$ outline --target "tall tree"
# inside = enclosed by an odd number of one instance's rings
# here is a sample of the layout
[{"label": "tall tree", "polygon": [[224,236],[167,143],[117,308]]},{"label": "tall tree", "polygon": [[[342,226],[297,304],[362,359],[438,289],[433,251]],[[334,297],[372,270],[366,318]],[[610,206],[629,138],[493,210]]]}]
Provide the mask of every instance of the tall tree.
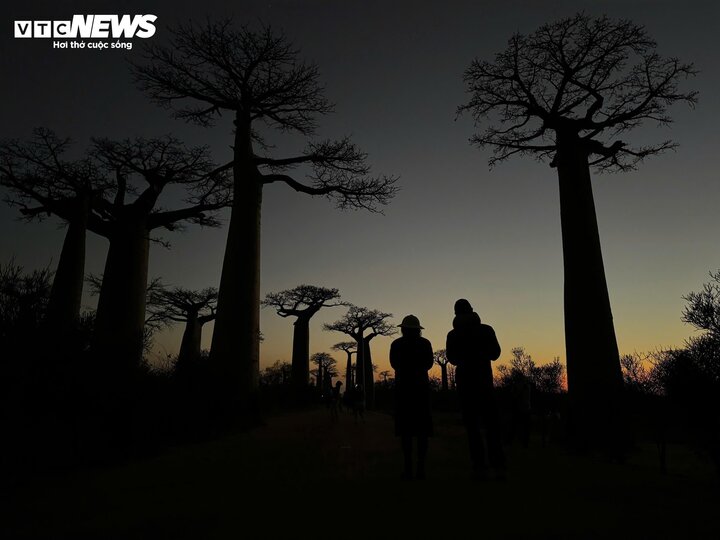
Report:
[{"label": "tall tree", "polygon": [[660,126],[671,124],[668,107],[680,101],[694,106],[697,92],[679,90],[679,81],[695,74],[695,68],[674,58],[662,58],[656,51],[656,45],[642,27],[626,20],[594,19],[581,14],[545,25],[529,36],[517,34],[510,39],[507,49],[496,55],[494,62],[475,59],[465,73],[464,79],[471,99],[458,112],[470,112],[477,125],[487,121],[488,127],[471,138],[471,144],[494,149],[491,166],[516,155],[531,155],[557,169],[559,179],[564,270],[564,304],[568,381],[576,428],[581,440],[594,433],[617,440],[617,417],[622,385],[618,351],[602,257],[591,183],[590,167],[606,171],[626,171],[644,159],[675,147],[671,140],[635,148],[619,138],[647,121]]},{"label": "tall tree", "polygon": [[[204,226],[219,226],[213,213],[231,204],[226,167],[216,167],[210,158],[207,147],[187,147],[175,138],[168,136],[162,138],[115,141],[107,139],[94,139],[94,154],[97,160],[116,175],[116,191],[113,199],[102,198],[97,204],[97,213],[103,217],[103,222],[92,230],[110,240],[98,303],[93,348],[99,354],[130,368],[137,364],[141,358],[143,330],[145,318],[147,278],[151,237],[152,232],[161,228],[172,231],[182,228],[183,223],[192,223]],[[160,197],[167,186],[176,186],[185,191],[184,207],[171,210],[162,207]]]},{"label": "tall tree", "polygon": [[307,387],[309,372],[309,341],[310,336],[309,327],[311,318],[323,307],[334,307],[348,304],[341,301],[338,289],[320,287],[309,285],[300,285],[292,289],[267,294],[262,303],[263,307],[273,307],[281,317],[295,317],[293,337],[292,363],[293,367],[291,381],[296,391]]},{"label": "tall tree", "polygon": [[73,160],[67,159],[66,154],[71,145],[71,141],[57,136],[52,130],[37,127],[28,141],[11,140],[0,143],[0,183],[7,190],[5,199],[10,205],[18,206],[23,217],[29,221],[52,215],[58,216],[67,227],[61,252],[55,272],[46,313],[47,328],[56,336],[67,336],[79,321],[84,278],[87,228],[97,224],[100,218],[92,213],[91,208],[94,201],[113,188],[112,182],[93,160],[87,156]]},{"label": "tall tree", "polygon": [[357,353],[357,343],[353,341],[349,341],[347,342],[341,342],[337,343],[330,348],[335,351],[342,351],[346,353],[347,358],[345,374],[346,384],[346,392],[354,387],[354,383],[352,359],[352,355]]},{"label": "tall tree", "polygon": [[370,408],[374,405],[374,378],[372,360],[370,354],[370,341],[378,336],[391,336],[397,331],[387,321],[393,314],[351,305],[345,316],[333,323],[324,325],[324,330],[342,332],[354,339],[357,345],[356,382],[363,385],[363,397]]},{"label": "tall tree", "polygon": [[444,392],[447,392],[449,388],[448,383],[448,363],[447,354],[445,349],[441,349],[434,352],[434,360],[436,364],[440,367],[441,371],[441,387]]},{"label": "tall tree", "polygon": [[150,303],[149,310],[162,320],[185,323],[183,335],[175,369],[180,371],[197,362],[201,354],[202,329],[204,325],[214,320],[217,300],[217,288],[207,288],[200,290],[192,290],[180,287],[158,289],[150,293]]},{"label": "tall tree", "polygon": [[[298,52],[284,35],[267,28],[234,27],[231,18],[201,25],[180,25],[171,30],[169,44],[149,46],[146,50],[145,63],[134,66],[135,77],[141,89],[155,101],[174,110],[178,118],[209,127],[223,110],[229,112],[234,122],[233,160],[234,196],[221,278],[210,360],[219,381],[228,383],[221,394],[241,408],[251,409],[256,398],[259,364],[260,251],[260,219],[263,189],[267,184],[280,183],[304,194],[333,198],[340,208],[361,208],[376,211],[393,197],[396,191],[394,177],[371,178],[364,154],[349,140],[309,142],[303,154],[291,156],[270,156],[260,133],[261,129],[295,133],[308,138],[314,134],[318,117],[330,113],[334,106],[324,97],[317,66],[300,61]],[[289,174],[290,169],[300,166],[308,167],[306,183]]]}]

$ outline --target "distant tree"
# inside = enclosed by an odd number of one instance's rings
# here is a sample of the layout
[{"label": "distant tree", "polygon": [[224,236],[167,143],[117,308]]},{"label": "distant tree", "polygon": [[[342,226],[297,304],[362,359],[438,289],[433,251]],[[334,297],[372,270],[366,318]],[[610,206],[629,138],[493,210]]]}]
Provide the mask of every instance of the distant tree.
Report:
[{"label": "distant tree", "polygon": [[182,370],[187,366],[195,364],[200,357],[203,326],[214,320],[217,298],[217,289],[211,287],[200,290],[192,290],[180,287],[163,288],[150,292],[149,306],[148,311],[160,320],[185,323],[181,346],[175,366],[175,370]]},{"label": "distant tree", "polygon": [[86,156],[72,161],[65,156],[71,145],[70,139],[62,139],[49,129],[36,128],[28,141],[11,140],[0,142],[0,183],[5,189],[5,199],[8,204],[19,207],[22,216],[26,221],[40,220],[49,215],[57,215],[67,227],[62,249],[55,272],[46,312],[48,327],[56,337],[63,337],[76,326],[80,317],[85,265],[86,233],[89,223],[97,222],[100,218],[92,212],[93,202],[105,193],[113,190],[112,182],[93,160]]},{"label": "distant tree", "polygon": [[448,363],[447,354],[445,349],[441,349],[434,352],[434,360],[437,365],[440,366],[441,372],[441,387],[442,391],[447,392],[449,387],[448,384]]},{"label": "distant tree", "polygon": [[378,336],[391,336],[397,331],[387,320],[392,314],[357,306],[351,305],[345,316],[333,323],[324,325],[324,330],[342,332],[354,339],[357,345],[356,382],[363,385],[363,397],[371,407],[373,406],[374,386],[373,368],[370,350],[370,341]]},{"label": "distant tree", "polygon": [[354,386],[352,355],[357,353],[357,343],[350,341],[348,342],[339,342],[332,346],[332,350],[345,352],[347,356],[347,360],[345,373],[346,385],[346,391]]},{"label": "distant tree", "polygon": [[637,353],[621,355],[620,360],[625,388],[628,391],[640,394],[644,394],[653,393],[654,387],[651,375],[650,362],[644,357]]},{"label": "distant tree", "polygon": [[264,307],[273,307],[281,317],[295,317],[294,325],[292,358],[293,372],[292,377],[293,385],[298,389],[307,387],[309,371],[309,335],[309,324],[312,317],[323,307],[334,307],[348,304],[341,301],[338,289],[320,287],[309,285],[300,285],[292,289],[267,294],[262,303]]},{"label": "distant tree", "polygon": [[[339,208],[361,208],[376,211],[396,194],[395,177],[371,178],[364,154],[347,138],[334,141],[309,142],[304,152],[295,156],[272,157],[267,154],[271,146],[263,141],[259,131],[269,128],[281,132],[293,132],[306,137],[314,135],[318,117],[330,113],[333,107],[325,97],[316,66],[302,62],[297,51],[285,36],[265,27],[255,30],[245,26],[235,28],[231,18],[199,25],[191,23],[170,29],[170,42],[164,45],[151,45],[146,50],[145,63],[134,65],[134,75],[141,89],[157,103],[174,109],[178,118],[209,127],[223,110],[229,112],[234,122],[233,160],[234,197],[219,291],[217,315],[211,349],[211,360],[219,379],[228,382],[224,392],[241,407],[251,407],[257,389],[259,350],[258,338],[260,297],[260,216],[263,187],[269,184],[280,183],[304,194],[334,198]],[[307,167],[309,182],[304,183],[287,172],[297,166]]]},{"label": "distant tree", "polygon": [[565,368],[558,357],[555,357],[552,362],[535,367],[533,375],[533,384],[538,391],[548,394],[558,394],[563,391],[564,385],[564,376]]},{"label": "distant tree", "polygon": [[312,354],[311,362],[317,366],[316,373],[316,380],[317,388],[323,392],[327,385],[326,381],[330,378],[337,376],[336,361],[329,353],[321,352]]},{"label": "distant tree", "polygon": [[618,351],[603,264],[590,176],[590,166],[603,170],[628,170],[644,159],[675,147],[670,140],[647,146],[633,147],[618,138],[647,121],[663,126],[672,123],[667,109],[678,101],[694,106],[698,92],[678,90],[679,81],[697,73],[692,65],[682,63],[676,58],[663,59],[656,51],[656,45],[641,26],[625,20],[614,21],[606,17],[594,18],[580,14],[541,27],[529,36],[517,34],[510,39],[507,49],[496,55],[494,62],[475,60],[464,74],[470,101],[459,108],[459,112],[469,111],[476,123],[489,122],[486,129],[471,138],[472,145],[494,148],[491,165],[517,155],[531,155],[557,169],[559,179],[565,291],[565,325],[569,389],[575,418],[574,424],[580,438],[617,441],[622,381]]},{"label": "distant tree", "polygon": [[260,374],[260,384],[266,386],[272,386],[285,385],[290,381],[291,371],[291,364],[285,361],[277,360],[274,364],[265,368]]}]

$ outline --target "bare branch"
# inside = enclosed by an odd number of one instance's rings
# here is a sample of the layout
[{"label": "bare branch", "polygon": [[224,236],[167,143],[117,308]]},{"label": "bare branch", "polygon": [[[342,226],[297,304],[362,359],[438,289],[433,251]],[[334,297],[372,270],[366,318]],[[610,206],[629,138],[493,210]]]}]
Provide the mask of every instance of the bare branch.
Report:
[{"label": "bare branch", "polygon": [[672,123],[667,108],[676,103],[696,104],[698,92],[679,90],[680,82],[696,74],[694,67],[675,58],[663,59],[655,52],[656,44],[647,35],[643,27],[626,20],[612,20],[606,17],[594,18],[580,14],[543,26],[529,36],[514,35],[505,51],[496,55],[494,62],[475,60],[464,74],[470,101],[458,108],[458,114],[469,112],[477,125],[486,124],[485,130],[472,137],[471,144],[494,149],[491,165],[517,154],[531,154],[543,161],[553,159],[555,136],[558,132],[573,133],[584,140],[598,142],[583,147],[593,157],[589,162],[601,170],[626,170],[634,167],[640,160],[675,147],[670,141],[639,148],[624,144],[620,150],[612,140],[649,120],[663,126]]}]

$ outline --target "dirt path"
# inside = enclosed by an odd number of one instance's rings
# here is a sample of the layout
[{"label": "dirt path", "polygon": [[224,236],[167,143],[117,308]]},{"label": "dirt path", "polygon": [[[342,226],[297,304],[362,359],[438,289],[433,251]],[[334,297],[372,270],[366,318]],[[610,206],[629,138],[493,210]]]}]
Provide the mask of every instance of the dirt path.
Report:
[{"label": "dirt path", "polygon": [[570,457],[557,447],[508,448],[510,468],[507,482],[471,482],[463,431],[454,416],[438,418],[435,437],[431,441],[426,481],[400,482],[401,457],[389,415],[368,412],[364,422],[356,423],[351,415],[344,414],[334,423],[326,409],[273,416],[264,427],[218,440],[171,449],[157,457],[111,469],[70,473],[32,480],[3,505],[6,538],[234,538],[261,527],[262,532],[252,537],[272,538],[309,531],[322,538],[343,534],[350,537],[392,531],[420,534],[422,538],[455,531],[464,536],[469,525],[487,537],[600,538],[631,533],[645,537],[711,537],[720,529],[714,511],[720,499],[712,480],[687,474],[660,475],[642,456],[624,466]]}]

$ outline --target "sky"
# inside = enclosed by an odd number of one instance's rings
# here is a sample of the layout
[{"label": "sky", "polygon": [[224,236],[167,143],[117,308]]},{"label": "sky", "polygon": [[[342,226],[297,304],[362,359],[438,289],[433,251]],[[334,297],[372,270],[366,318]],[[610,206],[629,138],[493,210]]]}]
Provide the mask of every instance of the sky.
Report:
[{"label": "sky", "polygon": [[[675,121],[669,129],[648,125],[628,139],[638,143],[674,139],[680,148],[650,160],[631,173],[594,175],[593,183],[604,261],[620,353],[644,352],[681,345],[694,331],[681,321],[684,295],[708,281],[708,272],[720,268],[717,155],[720,108],[717,33],[720,5],[711,1],[375,1],[283,0],[275,2],[44,2],[28,0],[22,3],[4,2],[0,8],[0,139],[29,137],[33,127],[44,126],[75,140],[80,151],[91,137],[159,136],[170,133],[190,144],[208,145],[218,163],[229,160],[233,129],[227,117],[210,129],[187,125],[152,103],[133,85],[126,61],[140,59],[142,39],[133,39],[133,50],[56,50],[48,40],[13,39],[13,20],[63,19],[77,13],[157,14],[155,43],[162,43],[173,23],[231,15],[240,23],[264,22],[284,31],[299,48],[304,59],[318,64],[327,97],[336,104],[335,113],[321,119],[317,138],[349,136],[368,154],[373,173],[398,175],[401,190],[382,215],[335,209],[330,200],[312,198],[280,185],[266,186],[263,202],[261,284],[263,294],[306,284],[338,288],[346,301],[391,313],[397,325],[407,313],[418,316],[435,350],[444,347],[456,298],[467,297],[485,322],[494,326],[507,361],[512,347],[521,346],[539,363],[565,358],[562,302],[563,286],[558,187],[555,170],[530,158],[517,158],[489,169],[490,150],[479,150],[467,143],[475,129],[469,117],[456,117],[456,108],[468,100],[461,77],[473,58],[491,59],[515,32],[530,33],[543,24],[584,11],[587,15],[626,18],[645,26],[661,54],[694,63],[701,73],[684,87],[700,91],[698,107],[677,106],[670,111]],[[167,233],[171,248],[152,245],[149,273],[172,285],[194,288],[218,286],[227,230],[190,227],[183,233]],[[17,221],[17,210],[1,205],[0,262],[13,257],[28,269],[51,266],[58,260],[64,232],[55,217],[33,225]],[[291,357],[292,322],[265,308],[261,316],[261,367]],[[345,314],[339,307],[322,310],[311,321],[311,353],[324,351],[348,337],[321,328]],[[107,249],[106,240],[89,236],[86,272],[101,273]],[[155,358],[178,352],[182,328],[176,326],[156,336]],[[392,337],[373,340],[373,359],[380,371],[389,368],[387,356]],[[306,142],[296,137],[273,137],[275,157],[290,154]],[[209,348],[212,325],[206,327],[202,344]],[[96,299],[86,296],[85,306],[92,308]],[[344,353],[334,356],[344,365]]]}]

